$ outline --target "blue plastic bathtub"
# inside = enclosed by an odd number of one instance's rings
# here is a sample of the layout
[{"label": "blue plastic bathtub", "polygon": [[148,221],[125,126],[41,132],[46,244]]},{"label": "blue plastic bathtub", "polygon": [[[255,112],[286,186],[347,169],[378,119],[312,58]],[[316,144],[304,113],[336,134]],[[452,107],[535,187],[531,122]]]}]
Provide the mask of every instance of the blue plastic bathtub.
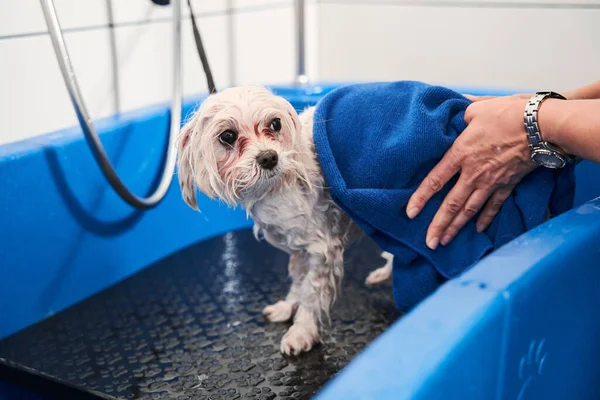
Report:
[{"label": "blue plastic bathtub", "polygon": [[[575,209],[540,226],[492,254],[461,277],[449,282],[393,325],[326,386],[318,397],[327,399],[600,399],[600,323],[600,268],[596,267],[600,258],[600,200],[593,200],[600,195],[599,167],[588,163],[579,164]],[[99,171],[78,127],[0,147],[0,339],[58,312],[110,286],[150,264],[193,243],[251,225],[243,210],[233,210],[201,196],[198,205],[209,218],[205,224],[185,222],[198,220],[198,214],[184,205],[175,179],[165,199],[157,208],[144,212],[131,209],[110,188]],[[110,157],[125,183],[138,194],[149,190],[159,174],[168,125],[169,107],[161,105],[99,121],[96,125]],[[301,89],[283,86],[272,88],[289,99],[298,110],[312,104],[335,85],[314,86]],[[506,94],[497,90],[456,88],[472,94]],[[184,119],[201,98],[190,98],[184,104]],[[0,399],[9,394],[8,387],[0,385]]]}]

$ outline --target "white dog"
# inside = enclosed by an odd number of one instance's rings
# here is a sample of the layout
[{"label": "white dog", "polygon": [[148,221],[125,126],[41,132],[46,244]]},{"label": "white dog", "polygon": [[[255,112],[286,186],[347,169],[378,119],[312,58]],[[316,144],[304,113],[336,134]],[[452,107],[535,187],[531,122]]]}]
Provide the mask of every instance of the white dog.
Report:
[{"label": "white dog", "polygon": [[[285,299],[265,308],[263,314],[272,322],[295,319],[282,340],[280,350],[287,355],[310,350],[320,339],[323,316],[329,317],[329,311],[338,293],[344,272],[343,253],[348,243],[362,233],[342,210],[332,201],[321,171],[313,142],[312,134],[314,107],[308,108],[299,116],[289,102],[261,87],[247,86],[227,89],[208,97],[180,133],[178,148],[178,176],[184,201],[191,207],[197,209],[196,188],[211,198],[218,198],[231,206],[242,205],[255,223],[253,232],[257,238],[261,236],[274,246],[290,254],[289,272],[292,282],[289,293]],[[392,256],[384,251],[383,256],[387,261],[385,266],[371,272],[366,281],[370,285],[385,282],[391,278]]]}]

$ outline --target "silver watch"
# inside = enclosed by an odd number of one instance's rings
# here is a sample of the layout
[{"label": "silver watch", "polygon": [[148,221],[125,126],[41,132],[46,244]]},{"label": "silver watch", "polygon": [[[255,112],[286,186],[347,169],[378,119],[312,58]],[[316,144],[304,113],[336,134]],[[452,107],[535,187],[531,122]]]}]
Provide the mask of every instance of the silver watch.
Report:
[{"label": "silver watch", "polygon": [[525,108],[524,117],[524,125],[529,143],[529,147],[531,151],[531,157],[534,162],[539,165],[547,168],[551,168],[555,169],[562,168],[568,163],[572,161],[570,156],[560,148],[547,142],[543,141],[538,122],[538,113],[540,106],[546,99],[551,98],[566,100],[565,97],[555,92],[549,91],[545,92],[538,92],[530,98]]}]

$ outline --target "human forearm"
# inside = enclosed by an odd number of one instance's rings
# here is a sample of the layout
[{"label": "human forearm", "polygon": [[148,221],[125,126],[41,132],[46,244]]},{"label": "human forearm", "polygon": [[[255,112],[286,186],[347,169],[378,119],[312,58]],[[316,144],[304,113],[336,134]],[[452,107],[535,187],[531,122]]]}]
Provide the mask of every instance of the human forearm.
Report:
[{"label": "human forearm", "polygon": [[597,99],[600,99],[600,80],[567,92],[562,94],[568,99],[571,100]]},{"label": "human forearm", "polygon": [[600,162],[600,99],[594,100],[569,100],[569,101],[549,99],[542,104],[539,111],[539,124],[543,140],[547,141],[560,147],[569,153],[594,162]]}]

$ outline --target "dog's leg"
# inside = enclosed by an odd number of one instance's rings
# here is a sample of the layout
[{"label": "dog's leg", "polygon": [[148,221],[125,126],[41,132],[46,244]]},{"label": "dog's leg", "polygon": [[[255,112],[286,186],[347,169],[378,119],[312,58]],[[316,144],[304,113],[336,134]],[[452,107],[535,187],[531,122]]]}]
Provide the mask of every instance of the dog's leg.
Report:
[{"label": "dog's leg", "polygon": [[329,318],[330,307],[334,302],[343,277],[343,248],[339,246],[333,246],[326,251],[326,255],[320,254],[309,254],[308,259],[308,271],[299,288],[297,293],[299,304],[293,324],[283,338],[281,344],[281,352],[285,354],[292,354],[296,355],[304,351],[309,351],[320,339],[320,330],[322,326],[322,316]]},{"label": "dog's leg", "polygon": [[292,280],[291,288],[285,300],[282,300],[272,305],[265,307],[263,311],[263,315],[272,322],[281,322],[290,320],[296,312],[298,305],[298,293],[300,289],[302,281],[306,275],[307,269],[306,263],[303,257],[300,253],[293,253],[290,257],[288,267],[289,275]]},{"label": "dog's leg", "polygon": [[366,279],[365,283],[367,286],[371,286],[386,283],[391,281],[393,265],[393,255],[387,252],[383,251],[381,255],[386,261],[385,265],[371,272]]}]

